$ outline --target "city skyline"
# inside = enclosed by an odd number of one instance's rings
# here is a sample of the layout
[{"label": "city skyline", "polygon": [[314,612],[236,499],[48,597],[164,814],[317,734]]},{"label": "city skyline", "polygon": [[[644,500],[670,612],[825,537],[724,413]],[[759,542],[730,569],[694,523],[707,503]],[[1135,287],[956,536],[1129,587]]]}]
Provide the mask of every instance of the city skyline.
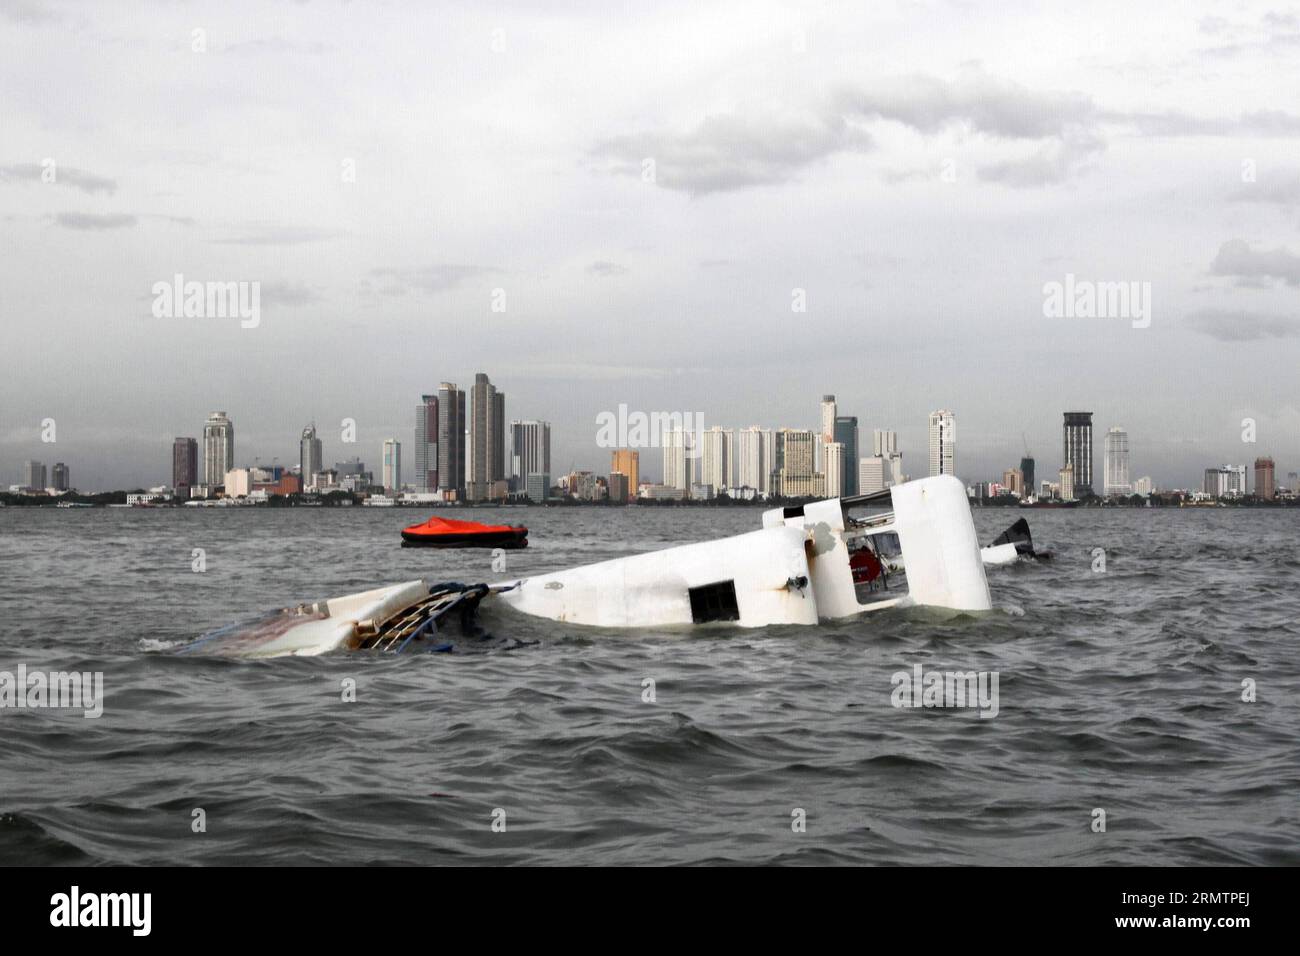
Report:
[{"label": "city skyline", "polygon": [[[878,457],[884,454],[886,467],[870,470],[868,464],[872,459],[863,447],[855,459],[846,458],[849,442],[824,443],[822,429],[829,422],[842,440],[852,431],[852,444],[861,447],[856,416],[839,416],[840,406],[832,393],[822,398],[819,426],[799,429],[788,425],[709,426],[703,434],[707,437],[722,432],[730,438],[723,459],[707,442],[692,458],[690,433],[666,432],[645,445],[629,446],[628,450],[664,452],[665,473],[658,476],[657,483],[687,488],[706,474],[717,475],[724,466],[729,477],[737,478],[750,456],[757,454],[766,460],[774,458],[773,451],[748,452],[741,437],[746,432],[757,432],[771,440],[773,435],[784,431],[805,433],[815,438],[810,451],[813,463],[809,472],[823,477],[822,493],[828,496],[855,493],[846,482],[850,462],[854,472],[854,483],[861,483],[868,473],[885,485],[898,480],[906,467],[913,478],[919,476],[918,460],[923,456],[894,459],[900,451],[896,428],[873,428],[873,456]],[[558,473],[551,470],[551,422],[534,419],[504,421],[504,393],[496,390],[482,373],[477,373],[475,382],[490,389],[481,403],[498,431],[491,442],[502,447],[491,454],[498,459],[500,480],[518,477],[522,482],[530,472],[518,470],[520,463],[515,447],[520,425],[544,427],[545,473],[554,479]],[[282,456],[247,456],[234,446],[235,420],[226,411],[208,413],[201,431],[203,452],[198,455],[196,472],[204,485],[213,469],[232,468],[269,467],[265,462],[279,463]],[[1079,475],[1095,473],[1097,454],[1092,436],[1092,412],[1065,411],[1063,415],[1064,449],[1059,467],[1071,466],[1071,481],[1081,497],[1088,486],[1079,480]],[[467,459],[466,450],[473,447],[473,426],[463,415],[465,392],[444,381],[440,387],[444,400],[454,404],[458,395],[461,404],[459,441],[461,448],[451,454],[460,456],[462,483],[443,482],[439,490],[467,493],[473,483],[473,462]],[[1195,479],[1184,484],[1169,483],[1147,473],[1142,477],[1156,488],[1207,489],[1210,474],[1230,467],[1241,470],[1241,487],[1249,486],[1250,462],[1273,461],[1276,455],[1258,455],[1253,458],[1241,457],[1243,464],[1203,464]],[[1118,426],[1111,426],[1105,433],[1100,474],[1104,476],[1104,487],[1110,488],[1112,439],[1122,437],[1122,473],[1131,489],[1138,481],[1131,469],[1128,431]],[[306,490],[310,490],[312,475],[300,466],[309,459],[321,466],[328,456],[323,453],[324,445],[314,421],[300,430],[299,469]],[[930,460],[928,473],[934,473],[936,448],[944,448],[942,440],[936,445],[936,436],[955,433],[955,413],[948,408],[929,413],[925,430]],[[964,474],[959,467],[954,473],[970,486],[997,484],[996,475],[1006,477],[1014,467],[1011,461],[1001,468],[976,475]],[[593,446],[596,450],[594,465],[573,463],[569,470],[604,475],[607,469],[600,461],[611,450],[598,445],[593,428]],[[416,440],[414,444],[416,461],[420,455],[418,436],[431,402],[435,412],[438,406],[436,396],[424,394],[415,414]],[[1035,462],[1040,474],[1055,473],[1043,470],[1047,460],[1040,456],[1021,457],[1019,470],[1026,494],[1038,494],[1031,475],[1026,476],[1023,469],[1027,461]],[[178,484],[177,475],[190,473],[180,465],[181,442],[197,442],[193,438],[177,437],[173,440],[171,474],[172,486]],[[340,424],[340,434],[352,433],[353,441],[340,439],[338,443],[357,457],[356,447],[360,444],[355,423],[343,419]],[[399,447],[397,460],[400,468],[400,446],[406,443],[390,434],[378,440],[377,460],[388,461],[388,445],[395,441]],[[835,454],[840,477],[836,482],[824,475],[824,455],[828,446]],[[18,484],[28,484],[32,466],[46,469],[42,459],[26,459],[21,464]],[[123,485],[116,488],[79,488],[84,492],[157,487],[168,482],[151,480],[132,485]],[[760,479],[755,485],[742,480],[726,487],[753,487],[765,493],[772,489]],[[422,491],[417,473],[410,482],[403,473],[402,486]],[[958,443],[954,440],[949,449],[941,452],[944,462],[950,461]],[[55,467],[62,469],[62,482],[68,482],[69,465],[60,460]],[[446,462],[448,453],[437,442],[433,450]],[[442,438],[449,436],[449,422],[441,422]],[[670,478],[667,468],[677,467],[681,474]],[[1235,489],[1239,484],[1229,481],[1222,487]],[[1084,454],[1082,461],[1071,460],[1074,454]],[[1093,493],[1103,494],[1105,488],[1092,488]],[[680,438],[682,442],[675,450],[670,446]],[[1228,462],[1227,458],[1206,460]],[[213,466],[208,463],[210,454],[214,460]],[[1086,432],[1086,440],[1077,436]],[[287,473],[290,466],[280,466]]]}]

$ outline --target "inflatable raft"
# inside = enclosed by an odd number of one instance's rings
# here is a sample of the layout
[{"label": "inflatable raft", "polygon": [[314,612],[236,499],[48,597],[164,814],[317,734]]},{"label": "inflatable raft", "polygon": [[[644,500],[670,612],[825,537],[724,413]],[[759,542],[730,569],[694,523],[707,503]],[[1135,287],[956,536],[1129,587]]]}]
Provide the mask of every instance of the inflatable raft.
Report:
[{"label": "inflatable raft", "polygon": [[454,548],[469,548],[476,547],[515,549],[527,547],[528,528],[522,526],[500,525],[488,525],[475,522],[445,518],[435,516],[423,523],[402,529],[403,546]]}]

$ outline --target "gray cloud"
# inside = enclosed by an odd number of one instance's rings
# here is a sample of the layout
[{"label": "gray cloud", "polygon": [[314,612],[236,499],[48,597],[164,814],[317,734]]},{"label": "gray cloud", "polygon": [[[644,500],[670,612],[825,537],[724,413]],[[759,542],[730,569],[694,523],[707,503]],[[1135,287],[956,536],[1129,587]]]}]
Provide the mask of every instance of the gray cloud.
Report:
[{"label": "gray cloud", "polygon": [[1300,44],[1300,16],[1290,13],[1268,12],[1254,25],[1233,23],[1219,16],[1203,18],[1200,22],[1201,31],[1208,35],[1232,39],[1198,51],[1200,55],[1212,58],[1234,57],[1253,53],[1291,55]]},{"label": "gray cloud", "polygon": [[849,125],[842,117],[793,117],[708,115],[695,128],[684,132],[655,132],[613,137],[602,141],[592,151],[597,156],[612,158],[614,172],[638,176],[646,175],[645,161],[653,161],[653,182],[662,187],[697,195],[787,182],[805,168],[836,153],[870,149],[871,139],[865,132]]},{"label": "gray cloud", "polygon": [[37,0],[0,0],[0,13],[4,18],[14,22],[26,25],[34,25],[56,21],[58,18],[48,5]]},{"label": "gray cloud", "polygon": [[1280,176],[1266,176],[1256,182],[1244,184],[1229,196],[1229,201],[1290,205],[1300,204],[1300,173]]},{"label": "gray cloud", "polygon": [[[117,184],[114,180],[71,167],[61,167],[56,164],[53,168],[55,180],[49,185],[67,186],[92,194],[101,192],[111,194],[116,191]],[[44,183],[42,178],[46,167],[35,163],[13,164],[0,167],[0,182],[21,182]]]},{"label": "gray cloud", "polygon": [[1288,285],[1295,286],[1300,285],[1300,256],[1281,246],[1271,250],[1253,249],[1244,239],[1234,239],[1223,243],[1211,265],[1211,273],[1215,275],[1236,277],[1247,283],[1259,284],[1263,280],[1270,278],[1280,279]]},{"label": "gray cloud", "polygon": [[1261,314],[1242,311],[1236,312],[1226,310],[1206,309],[1189,315],[1185,324],[1192,330],[1224,342],[1238,342],[1300,337],[1300,317]]},{"label": "gray cloud", "polygon": [[221,47],[217,52],[228,54],[253,54],[268,53],[277,55],[300,54],[319,55],[334,50],[332,46],[320,42],[298,43],[279,35],[253,39]]},{"label": "gray cloud", "polygon": [[323,297],[318,290],[303,283],[294,283],[269,281],[261,284],[260,297],[262,304],[288,307],[299,307],[315,304],[323,301]]},{"label": "gray cloud", "polygon": [[1141,135],[1164,137],[1202,136],[1236,136],[1290,137],[1300,135],[1300,116],[1280,110],[1245,111],[1234,118],[1199,117],[1182,111],[1110,113],[1103,114],[1106,119],[1134,126]]},{"label": "gray cloud", "polygon": [[86,231],[116,229],[134,226],[137,222],[137,217],[129,214],[60,213],[55,218],[58,225],[70,229]]},{"label": "gray cloud", "polygon": [[1073,128],[1092,124],[1095,109],[1090,99],[1079,93],[1034,91],[1016,83],[975,71],[967,71],[955,81],[947,81],[927,76],[916,76],[886,81],[865,90],[842,90],[836,97],[837,105],[849,114],[897,121],[924,133],[935,133],[951,126],[963,126],[974,132],[1006,139],[1036,139],[1063,136]]},{"label": "gray cloud", "polygon": [[[650,133],[606,139],[595,148],[596,155],[616,158],[616,172],[642,176],[644,159],[654,160],[654,181],[661,186],[697,195],[786,182],[806,168],[837,153],[870,151],[875,143],[862,124],[874,121],[894,121],[929,136],[953,128],[1011,141],[1048,140],[1032,157],[984,167],[980,178],[1017,187],[1061,181],[1105,144],[1093,129],[1096,109],[1089,97],[1073,92],[1037,91],[972,69],[949,81],[922,75],[881,81],[868,88],[840,87],[822,106],[799,117],[709,116],[694,129],[683,133]],[[921,173],[899,172],[885,175],[891,182],[920,177]]]},{"label": "gray cloud", "polygon": [[624,275],[628,273],[629,269],[625,266],[615,263],[607,261],[595,261],[586,268],[586,274],[598,277],[611,277]]},{"label": "gray cloud", "polygon": [[1105,148],[1105,142],[1101,137],[1081,131],[1066,134],[1064,138],[1046,143],[1029,157],[982,165],[976,170],[980,179],[1018,188],[1036,187],[1064,182],[1088,163],[1094,156]]},{"label": "gray cloud", "polygon": [[[378,291],[384,294],[404,294],[408,291],[417,291],[437,293],[451,290],[472,278],[501,272],[498,268],[485,266],[439,263],[413,269],[379,268],[371,270],[371,274],[385,282]],[[362,288],[370,286],[367,281]]]},{"label": "gray cloud", "polygon": [[263,246],[297,245],[330,240],[338,237],[339,233],[333,231],[307,227],[259,226],[250,229],[246,235],[227,238],[210,240],[213,244],[230,245]]}]

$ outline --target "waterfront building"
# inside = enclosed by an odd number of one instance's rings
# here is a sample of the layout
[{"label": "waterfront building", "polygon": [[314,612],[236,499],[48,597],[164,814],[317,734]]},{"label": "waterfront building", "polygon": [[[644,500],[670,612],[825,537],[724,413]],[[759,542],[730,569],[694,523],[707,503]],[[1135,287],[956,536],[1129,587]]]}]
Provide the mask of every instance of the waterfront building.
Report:
[{"label": "waterfront building", "polygon": [[535,502],[545,502],[550,497],[550,473],[535,473],[525,475],[525,490],[528,498]]},{"label": "waterfront building", "polygon": [[300,456],[299,469],[305,483],[309,485],[312,477],[322,470],[323,464],[323,445],[317,434],[316,426],[313,422],[302,430],[300,441]]},{"label": "waterfront building", "polygon": [[684,429],[671,429],[664,432],[661,439],[663,466],[663,484],[687,492],[695,479],[695,464],[694,433]]},{"label": "waterfront building", "polygon": [[1036,487],[1035,474],[1035,462],[1034,458],[1027,455],[1020,460],[1020,469],[1023,479],[1023,486],[1026,495],[1033,494]]},{"label": "waterfront building", "polygon": [[401,485],[401,444],[396,438],[385,439],[382,446],[381,469],[381,479],[383,487],[387,490],[400,491]]},{"label": "waterfront building", "polygon": [[607,481],[608,499],[612,502],[623,504],[628,502],[630,493],[629,476],[623,472],[614,471],[609,474]]},{"label": "waterfront building", "polygon": [[1063,462],[1072,467],[1074,493],[1081,499],[1093,495],[1093,437],[1092,412],[1075,411],[1064,413],[1063,428]]},{"label": "waterfront building", "polygon": [[752,487],[765,497],[771,493],[772,457],[774,453],[775,433],[771,430],[753,426],[739,430],[736,436],[736,464],[734,470],[736,484],[741,487]]},{"label": "waterfront building", "polygon": [[200,483],[198,471],[198,441],[191,437],[175,437],[173,444],[172,481],[174,497],[183,500],[188,499],[194,486]]},{"label": "waterfront building", "polygon": [[1275,474],[1275,463],[1271,457],[1260,457],[1255,460],[1254,466],[1255,476],[1255,495],[1262,500],[1270,501],[1275,499],[1276,495]]},{"label": "waterfront building", "polygon": [[440,385],[438,396],[438,417],[437,468],[438,487],[445,499],[462,500],[465,496],[465,477],[467,466],[465,451],[465,424],[466,402],[465,393],[454,384],[445,382]]},{"label": "waterfront building", "polygon": [[505,479],[505,450],[504,393],[492,385],[486,373],[477,373],[471,390],[469,403],[470,411],[469,429],[470,437],[470,476],[467,490],[469,501],[490,500],[495,483]]},{"label": "waterfront building", "polygon": [[508,461],[507,478],[513,482],[517,490],[523,490],[528,474],[551,474],[551,426],[549,422],[535,420],[511,421],[508,431],[508,444],[507,455]]},{"label": "waterfront building", "polygon": [[[833,441],[842,445],[841,465],[839,481],[840,495],[849,496],[858,494],[858,484],[857,463],[859,459],[859,435],[858,420],[856,416],[837,416],[835,420]],[[828,469],[828,488],[830,482]]]},{"label": "waterfront building", "polygon": [[417,493],[437,492],[439,485],[439,464],[438,459],[439,437],[439,402],[437,394],[422,394],[420,404],[416,406],[414,437],[414,486]]},{"label": "waterfront building", "polygon": [[1126,431],[1118,426],[1109,429],[1105,437],[1104,456],[1104,492],[1106,496],[1131,494],[1129,439]]},{"label": "waterfront building", "polygon": [[930,413],[928,422],[929,476],[956,475],[955,417],[952,411],[944,409]]},{"label": "waterfront building", "polygon": [[44,491],[46,487],[46,466],[39,461],[29,460],[24,463],[22,471],[22,487],[34,491]]},{"label": "waterfront building", "polygon": [[[631,449],[614,449],[611,455],[611,474],[620,474],[626,477],[626,488],[622,500],[626,500],[629,495],[635,495],[640,483],[639,468],[639,452]],[[615,498],[613,485],[611,482],[611,498]]]},{"label": "waterfront building", "polygon": [[835,498],[844,496],[844,461],[846,454],[845,444],[836,441],[825,444],[823,453],[824,463],[823,471],[824,479],[824,495],[829,498]]},{"label": "waterfront building", "polygon": [[234,467],[234,432],[233,423],[225,411],[218,411],[210,414],[205,424],[203,433],[204,447],[204,483],[210,487],[220,485],[224,480],[225,474]]},{"label": "waterfront building", "polygon": [[732,468],[729,454],[734,448],[734,433],[716,425],[699,435],[701,445],[697,479],[699,484],[712,486],[715,494],[733,483],[731,476]]}]

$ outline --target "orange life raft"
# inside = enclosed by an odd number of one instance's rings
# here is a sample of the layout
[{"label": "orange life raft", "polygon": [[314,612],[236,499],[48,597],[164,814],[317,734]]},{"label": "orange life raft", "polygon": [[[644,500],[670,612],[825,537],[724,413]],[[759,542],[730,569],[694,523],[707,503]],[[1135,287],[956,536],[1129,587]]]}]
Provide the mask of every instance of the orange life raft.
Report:
[{"label": "orange life raft", "polygon": [[420,546],[454,548],[480,547],[503,548],[523,548],[527,546],[528,528],[521,526],[499,525],[488,525],[475,522],[445,518],[435,516],[423,523],[404,528],[401,533],[404,546]]}]

